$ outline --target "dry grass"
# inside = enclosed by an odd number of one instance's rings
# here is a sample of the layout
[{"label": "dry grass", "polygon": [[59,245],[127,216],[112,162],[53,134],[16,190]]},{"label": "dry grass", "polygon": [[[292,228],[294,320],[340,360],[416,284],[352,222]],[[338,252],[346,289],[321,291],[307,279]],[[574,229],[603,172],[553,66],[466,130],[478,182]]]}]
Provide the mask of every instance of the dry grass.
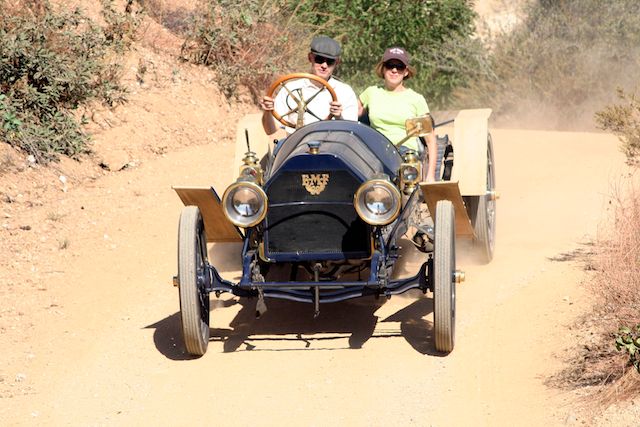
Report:
[{"label": "dry grass", "polygon": [[67,250],[70,245],[70,240],[66,238],[59,240],[58,241],[58,248],[61,250]]},{"label": "dry grass", "polygon": [[50,221],[54,222],[58,222],[62,220],[65,216],[65,215],[58,212],[49,212],[47,215],[47,219]]},{"label": "dry grass", "polygon": [[255,101],[261,96],[272,81],[275,75],[302,69],[306,55],[309,37],[306,28],[291,17],[283,16],[276,4],[271,2],[255,2],[246,0],[225,4],[223,8],[217,3],[200,0],[199,13],[187,35],[181,51],[181,59],[194,63],[210,67],[217,73],[217,85],[228,98],[240,98],[244,92],[248,92]]},{"label": "dry grass", "polygon": [[9,171],[14,165],[14,161],[12,157],[9,153],[5,153],[0,155],[0,176]]},{"label": "dry grass", "polygon": [[187,34],[191,24],[196,18],[198,13],[196,9],[197,4],[197,0],[138,0],[138,3],[141,4],[147,14],[156,21],[173,33],[182,36]]},{"label": "dry grass", "polygon": [[576,344],[570,361],[572,365],[552,380],[554,384],[573,388],[578,387],[597,386],[598,398],[602,404],[608,405],[615,401],[638,395],[640,391],[640,375],[631,364],[627,354],[615,349],[615,334],[621,326],[633,327],[640,322],[640,183],[640,174],[634,173],[623,179],[613,188],[611,203],[613,216],[610,225],[605,227],[595,246],[589,262],[593,270],[592,279],[588,285],[594,296],[594,311],[581,319],[573,328]]},{"label": "dry grass", "polygon": [[614,318],[622,324],[634,325],[640,321],[640,188],[635,175],[632,175],[626,183],[622,183],[614,190],[612,202],[614,209],[614,218],[612,226],[605,238],[600,240],[600,246],[595,263],[597,271],[595,278],[594,289],[600,299],[604,304],[603,309],[608,313],[615,314]]},{"label": "dry grass", "polygon": [[615,100],[615,93],[617,86],[629,90],[637,84],[640,62],[640,15],[636,14],[637,0],[611,0],[604,9],[600,0],[577,0],[572,1],[531,1],[522,13],[525,18],[511,32],[496,35],[491,54],[491,72],[481,76],[468,88],[459,90],[459,106],[482,105],[493,108],[495,124],[511,126],[569,130],[594,130],[593,114]]}]

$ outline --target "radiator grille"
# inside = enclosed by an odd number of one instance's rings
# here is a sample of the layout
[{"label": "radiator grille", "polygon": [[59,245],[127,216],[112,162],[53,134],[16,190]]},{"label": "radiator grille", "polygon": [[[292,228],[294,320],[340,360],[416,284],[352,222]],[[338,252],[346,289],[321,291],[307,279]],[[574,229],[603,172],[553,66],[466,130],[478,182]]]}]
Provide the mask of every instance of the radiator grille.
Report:
[{"label": "radiator grille", "polygon": [[266,220],[266,249],[270,255],[285,254],[316,254],[325,259],[366,258],[370,256],[371,249],[370,236],[370,227],[360,219],[353,206],[353,196],[361,182],[346,171],[327,171],[328,179],[323,191],[316,195],[310,193],[303,184],[302,172],[287,171],[279,175],[269,186],[267,193],[270,205]]}]

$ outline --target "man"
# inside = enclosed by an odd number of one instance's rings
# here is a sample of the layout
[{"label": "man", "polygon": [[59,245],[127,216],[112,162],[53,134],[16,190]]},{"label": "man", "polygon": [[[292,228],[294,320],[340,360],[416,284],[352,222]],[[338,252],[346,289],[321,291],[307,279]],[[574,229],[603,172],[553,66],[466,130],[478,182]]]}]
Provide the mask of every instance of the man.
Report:
[{"label": "man", "polygon": [[[307,108],[314,114],[304,113],[304,124],[308,124],[324,118],[331,114],[336,119],[340,119],[358,121],[358,110],[357,97],[351,87],[332,76],[340,61],[341,47],[335,40],[326,36],[316,36],[312,40],[308,57],[311,66],[310,73],[326,80],[336,93],[338,101],[332,101],[331,95],[326,89],[322,91],[309,102]],[[297,104],[285,89],[281,89],[274,99],[265,95],[259,103],[263,111],[262,124],[265,131],[268,135],[274,134],[277,129],[276,121],[272,114],[273,109],[281,115],[296,108]],[[290,92],[301,91],[304,99],[308,100],[322,87],[321,83],[308,79],[300,79],[285,84]],[[285,117],[288,121],[296,122],[297,113]],[[291,133],[295,130],[285,126],[287,133]]]}]

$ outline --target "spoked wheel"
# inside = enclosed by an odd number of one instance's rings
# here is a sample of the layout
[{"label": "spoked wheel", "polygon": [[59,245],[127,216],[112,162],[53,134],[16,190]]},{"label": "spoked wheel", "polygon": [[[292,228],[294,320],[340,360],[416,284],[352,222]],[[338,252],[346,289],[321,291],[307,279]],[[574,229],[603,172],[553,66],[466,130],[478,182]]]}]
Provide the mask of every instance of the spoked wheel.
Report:
[{"label": "spoked wheel", "polygon": [[441,200],[436,204],[435,227],[434,278],[433,283],[434,305],[434,324],[435,346],[438,351],[450,353],[454,348],[455,328],[456,287],[455,282],[455,226],[454,209],[452,203],[447,200]]},{"label": "spoked wheel", "polygon": [[206,238],[203,220],[198,207],[194,206],[188,206],[183,209],[180,219],[178,241],[178,268],[180,307],[183,335],[187,352],[192,355],[201,356],[206,352],[210,335],[209,323],[210,309],[210,302],[209,295],[205,290],[205,267],[207,260]]},{"label": "spoked wheel", "polygon": [[489,135],[487,147],[487,181],[485,194],[481,196],[474,196],[471,205],[472,210],[471,215],[476,236],[475,245],[482,260],[487,263],[492,260],[495,246],[495,235],[496,213],[495,168],[491,136]]}]

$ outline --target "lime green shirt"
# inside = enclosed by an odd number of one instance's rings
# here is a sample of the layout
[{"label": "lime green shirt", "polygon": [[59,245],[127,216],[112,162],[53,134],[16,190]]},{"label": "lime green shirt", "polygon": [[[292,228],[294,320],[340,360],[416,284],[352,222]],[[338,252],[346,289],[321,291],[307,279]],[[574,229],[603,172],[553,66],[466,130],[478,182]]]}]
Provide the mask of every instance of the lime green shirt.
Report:
[{"label": "lime green shirt", "polygon": [[[396,92],[388,91],[384,87],[374,86],[370,86],[361,94],[359,98],[363,106],[367,109],[371,126],[383,134],[394,144],[403,139],[406,135],[405,123],[406,119],[423,115],[429,112],[428,106],[424,96],[408,88],[403,91]],[[412,138],[402,145],[418,151],[419,143],[417,138]]]}]

